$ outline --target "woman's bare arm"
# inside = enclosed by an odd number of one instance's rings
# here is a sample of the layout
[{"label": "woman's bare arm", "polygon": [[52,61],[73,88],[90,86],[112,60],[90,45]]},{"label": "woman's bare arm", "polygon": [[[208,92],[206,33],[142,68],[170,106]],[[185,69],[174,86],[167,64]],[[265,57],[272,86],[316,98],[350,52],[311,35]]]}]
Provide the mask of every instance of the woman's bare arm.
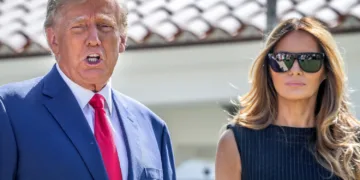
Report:
[{"label": "woman's bare arm", "polygon": [[240,156],[232,130],[226,130],[222,135],[219,141],[216,154],[215,171],[215,180],[241,180],[241,165]]}]

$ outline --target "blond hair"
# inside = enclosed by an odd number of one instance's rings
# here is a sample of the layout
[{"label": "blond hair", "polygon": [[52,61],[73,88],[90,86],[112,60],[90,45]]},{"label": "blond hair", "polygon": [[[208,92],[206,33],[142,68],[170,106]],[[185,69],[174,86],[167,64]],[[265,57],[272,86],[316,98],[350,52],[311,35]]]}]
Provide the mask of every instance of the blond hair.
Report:
[{"label": "blond hair", "polygon": [[277,42],[288,33],[292,31],[299,30],[305,31],[315,37],[327,57],[324,65],[327,79],[320,84],[315,112],[316,118],[316,127],[317,131],[314,155],[320,164],[336,175],[345,180],[359,180],[360,154],[359,130],[360,122],[350,113],[348,105],[346,86],[346,76],[344,70],[344,63],[334,39],[329,31],[319,22],[311,18],[305,17],[300,19],[290,19],[283,22],[276,26],[269,36],[265,44],[265,47],[255,60],[250,71],[251,88],[249,92],[240,98],[240,105],[242,108],[234,117],[233,121],[242,126],[254,129],[262,129],[270,125],[277,116],[278,111],[277,100],[277,95],[266,62],[266,55],[273,49]]},{"label": "blond hair", "polygon": [[[73,2],[81,3],[85,1],[83,0],[76,0],[78,1],[72,0],[48,0],[47,4],[45,21],[44,22],[44,27],[45,29],[50,27],[54,25],[55,21],[55,17],[60,9],[66,4],[69,3],[75,3]],[[119,8],[117,13],[118,19],[121,32],[125,33],[126,34],[127,33],[128,23],[127,17],[128,11],[126,3],[128,1],[124,0],[115,0],[115,1],[120,9]]]}]

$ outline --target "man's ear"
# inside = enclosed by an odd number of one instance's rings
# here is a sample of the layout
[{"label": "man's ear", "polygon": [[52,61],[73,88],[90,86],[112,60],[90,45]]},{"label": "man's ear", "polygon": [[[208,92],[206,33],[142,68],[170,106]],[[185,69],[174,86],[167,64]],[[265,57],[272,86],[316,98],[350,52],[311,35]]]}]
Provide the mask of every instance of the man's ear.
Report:
[{"label": "man's ear", "polygon": [[124,52],[126,48],[127,36],[125,35],[120,35],[120,40],[119,49],[119,53],[123,53]]},{"label": "man's ear", "polygon": [[58,54],[59,50],[57,37],[56,35],[53,27],[49,27],[47,28],[46,29],[46,36],[48,44],[52,51],[55,55]]}]

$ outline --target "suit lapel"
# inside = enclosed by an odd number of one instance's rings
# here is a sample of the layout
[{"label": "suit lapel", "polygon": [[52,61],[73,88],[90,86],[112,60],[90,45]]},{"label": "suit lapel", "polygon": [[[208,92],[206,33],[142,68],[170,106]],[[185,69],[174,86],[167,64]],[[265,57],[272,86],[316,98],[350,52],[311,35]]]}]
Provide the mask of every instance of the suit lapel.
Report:
[{"label": "suit lapel", "polygon": [[129,163],[129,168],[128,180],[140,179],[143,171],[143,168],[141,164],[141,154],[142,156],[141,148],[139,142],[139,127],[137,123],[136,118],[128,107],[126,103],[127,100],[119,94],[115,94],[113,90],[113,94],[112,92],[116,112],[120,120],[120,125],[122,129],[123,135],[125,141],[128,159]]},{"label": "suit lapel", "polygon": [[74,96],[71,91],[61,77],[57,70],[55,65],[48,75],[44,77],[44,82],[43,93],[51,98],[44,101],[44,105],[56,120],[64,132],[78,151],[85,164],[95,180],[102,180],[107,179],[106,171],[104,167],[99,149],[98,149],[96,141],[86,120]]}]

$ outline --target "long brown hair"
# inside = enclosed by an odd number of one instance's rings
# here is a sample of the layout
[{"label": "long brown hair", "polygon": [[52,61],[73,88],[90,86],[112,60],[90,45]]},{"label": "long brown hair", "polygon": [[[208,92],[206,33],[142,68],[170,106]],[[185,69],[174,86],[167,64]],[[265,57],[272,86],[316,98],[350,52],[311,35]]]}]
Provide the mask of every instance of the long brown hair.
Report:
[{"label": "long brown hair", "polygon": [[241,109],[234,117],[234,121],[244,127],[255,129],[263,129],[272,123],[277,117],[278,110],[277,101],[277,95],[266,62],[267,53],[270,52],[281,38],[291,31],[300,30],[307,32],[315,37],[327,57],[324,65],[327,78],[323,81],[319,88],[315,112],[317,134],[314,154],[319,163],[336,175],[345,180],[360,180],[359,170],[360,164],[360,144],[359,140],[360,130],[360,122],[349,112],[349,105],[346,87],[346,76],[344,70],[344,63],[334,39],[329,31],[319,22],[314,19],[307,17],[299,19],[290,19],[283,22],[276,26],[267,39],[265,47],[255,60],[250,71],[250,76],[251,88],[249,92],[240,98],[240,103]]}]

